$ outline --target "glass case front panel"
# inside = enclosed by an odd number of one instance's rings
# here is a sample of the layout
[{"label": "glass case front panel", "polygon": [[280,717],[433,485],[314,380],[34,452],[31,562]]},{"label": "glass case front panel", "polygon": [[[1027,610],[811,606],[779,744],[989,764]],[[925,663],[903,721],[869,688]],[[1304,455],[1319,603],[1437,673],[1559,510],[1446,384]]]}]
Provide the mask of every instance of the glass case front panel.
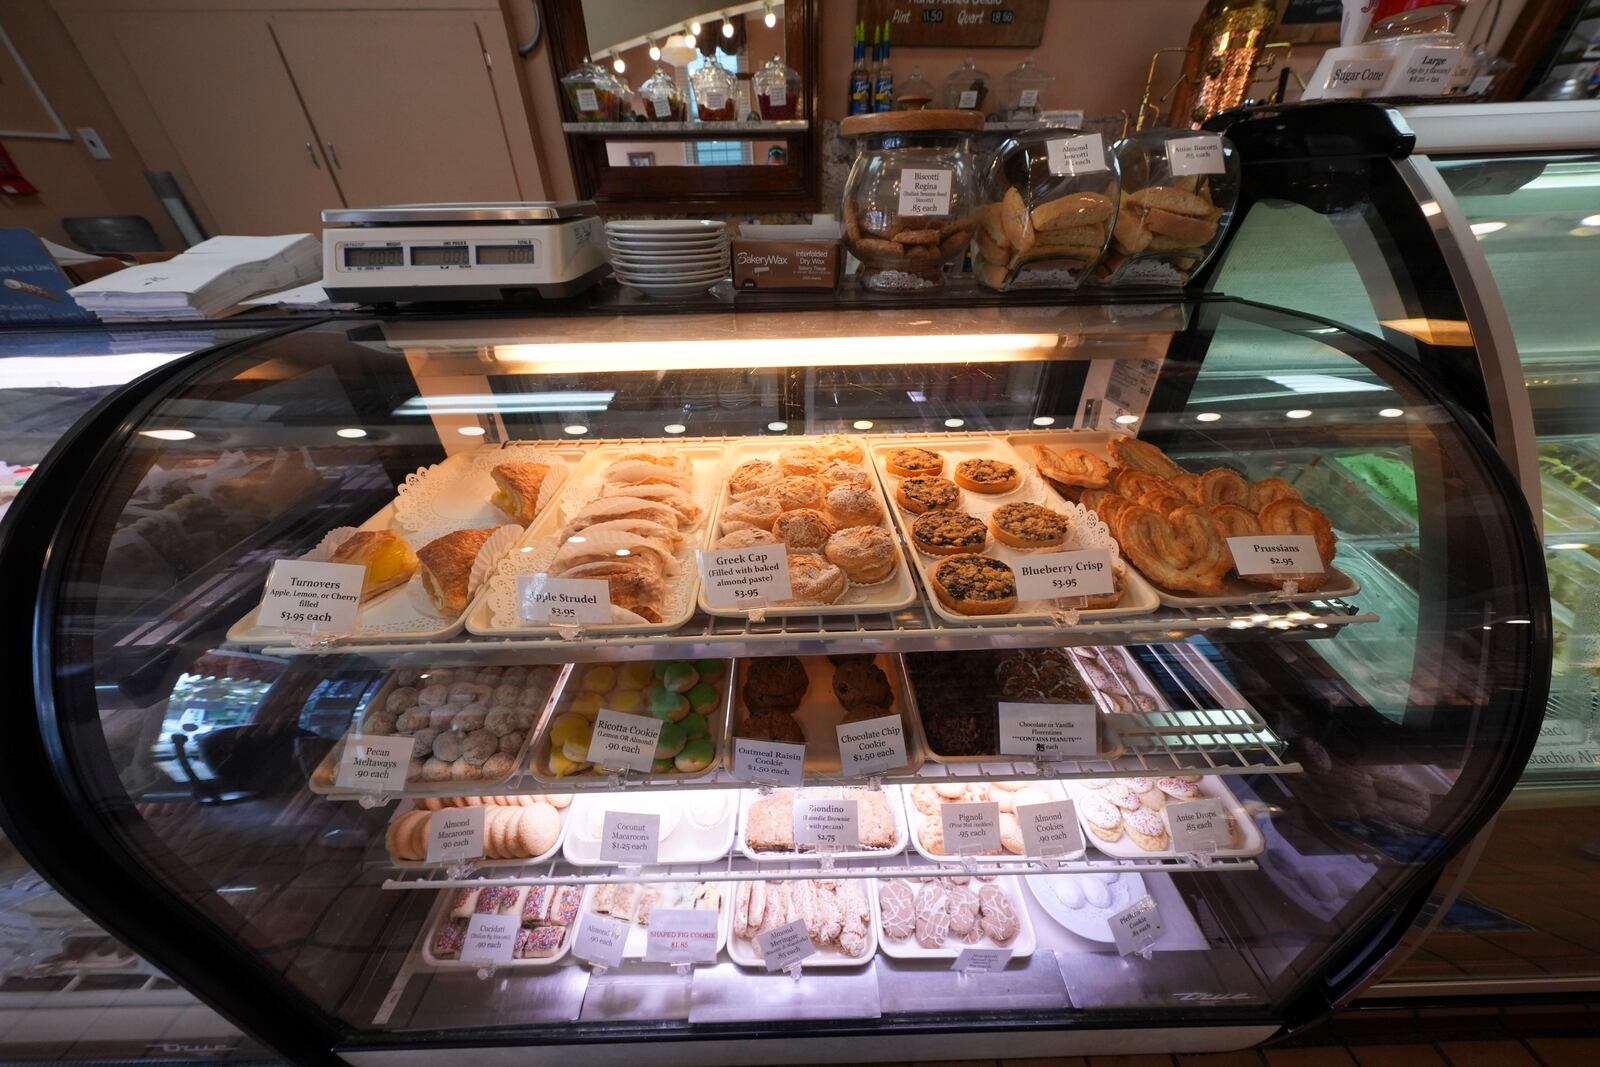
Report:
[{"label": "glass case front panel", "polygon": [[101,725],[104,740],[76,757],[93,791],[135,802],[141,818],[115,831],[198,920],[225,928],[360,1040],[378,1034],[563,1026],[594,1042],[720,1024],[805,1035],[845,1025],[982,1028],[1092,1025],[1159,1010],[1180,1021],[1262,1020],[1332,988],[1328,972],[1361,961],[1385,916],[1411,902],[1514,760],[1528,695],[1542,689],[1540,579],[1484,444],[1407,371],[1352,335],[1285,313],[1219,300],[1204,303],[324,324],[210,362],[153,404],[96,488],[96,505],[67,550],[54,650],[65,715]]}]

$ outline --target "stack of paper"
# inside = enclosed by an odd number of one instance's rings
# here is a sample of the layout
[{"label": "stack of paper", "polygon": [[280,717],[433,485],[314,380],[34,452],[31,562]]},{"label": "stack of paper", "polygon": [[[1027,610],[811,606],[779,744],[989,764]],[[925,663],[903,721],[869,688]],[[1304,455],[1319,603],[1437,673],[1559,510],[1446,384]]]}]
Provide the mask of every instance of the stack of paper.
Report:
[{"label": "stack of paper", "polygon": [[321,249],[319,240],[309,233],[259,237],[224,236],[206,240],[167,262],[131,267],[69,290],[78,303],[103,321],[116,322],[162,319],[198,320],[221,317],[246,298],[314,281],[321,276]]}]

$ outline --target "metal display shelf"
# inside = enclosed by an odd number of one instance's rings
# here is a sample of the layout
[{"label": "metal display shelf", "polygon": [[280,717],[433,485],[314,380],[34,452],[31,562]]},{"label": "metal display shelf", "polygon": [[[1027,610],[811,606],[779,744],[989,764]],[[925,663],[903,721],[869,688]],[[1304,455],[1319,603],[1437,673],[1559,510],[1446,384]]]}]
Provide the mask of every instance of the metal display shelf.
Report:
[{"label": "metal display shelf", "polygon": [[562,130],[568,134],[598,136],[634,135],[639,137],[690,136],[706,133],[794,133],[808,131],[810,123],[805,119],[784,120],[716,121],[674,121],[562,122]]}]

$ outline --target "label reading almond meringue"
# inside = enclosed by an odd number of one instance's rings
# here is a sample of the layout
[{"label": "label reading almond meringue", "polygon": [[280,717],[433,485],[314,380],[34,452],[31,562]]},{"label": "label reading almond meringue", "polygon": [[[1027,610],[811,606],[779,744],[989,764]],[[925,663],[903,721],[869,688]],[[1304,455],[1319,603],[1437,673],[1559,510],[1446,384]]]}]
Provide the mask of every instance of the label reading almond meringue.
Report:
[{"label": "label reading almond meringue", "polygon": [[907,762],[902,720],[897,714],[851,723],[841,723],[835,727],[839,745],[842,775],[846,777],[860,777],[878,774],[901,767]]},{"label": "label reading almond meringue", "polygon": [[1314,575],[1324,573],[1324,568],[1317,550],[1314,535],[1289,535],[1243,536],[1227,537],[1227,543],[1239,575],[1268,575],[1288,577],[1295,575]]},{"label": "label reading almond meringue", "polygon": [[1026,601],[1107,595],[1115,592],[1115,583],[1110,553],[1106,548],[1048,553],[1020,557],[1013,563],[1019,600]]},{"label": "label reading almond meringue", "polygon": [[787,546],[780,544],[763,544],[740,549],[702,550],[699,554],[705,603],[712,608],[748,608],[788,599],[793,595],[790,581]]},{"label": "label reading almond meringue", "polygon": [[612,621],[611,602],[608,582],[598,579],[577,579],[553,577],[546,572],[535,573],[516,577],[516,598],[518,617],[523,622],[548,625],[608,624]]},{"label": "label reading almond meringue", "polygon": [[804,920],[798,919],[778,927],[758,933],[756,937],[757,946],[766,969],[770,972],[782,971],[794,966],[818,951],[807,930]]}]

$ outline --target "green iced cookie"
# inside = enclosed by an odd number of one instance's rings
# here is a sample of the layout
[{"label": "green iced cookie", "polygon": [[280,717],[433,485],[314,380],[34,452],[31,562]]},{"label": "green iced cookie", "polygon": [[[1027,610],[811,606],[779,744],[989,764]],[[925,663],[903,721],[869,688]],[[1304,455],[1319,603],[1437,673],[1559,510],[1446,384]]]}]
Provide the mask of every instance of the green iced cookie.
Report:
[{"label": "green iced cookie", "polygon": [[715,756],[715,748],[709,740],[702,739],[690,742],[679,752],[674,761],[678,771],[689,773],[703,771],[711,765]]},{"label": "green iced cookie", "polygon": [[688,690],[686,695],[692,709],[697,712],[706,713],[714,709],[718,702],[719,696],[717,689],[704,681]]},{"label": "green iced cookie", "polygon": [[676,723],[667,723],[662,726],[655,753],[657,760],[669,759],[679,754],[684,748],[688,740],[684,727]]},{"label": "green iced cookie", "polygon": [[671,773],[675,771],[675,763],[672,758],[656,759],[652,765],[652,773]]},{"label": "green iced cookie", "polygon": [[658,682],[647,691],[646,702],[646,710],[651,716],[674,722],[682,720],[691,710],[686,698],[680,694],[667,689]]},{"label": "green iced cookie", "polygon": [[676,661],[668,664],[661,677],[661,682],[667,689],[680,693],[685,693],[695,686],[699,680],[699,672],[688,662]]},{"label": "green iced cookie", "polygon": [[697,712],[692,712],[677,724],[683,728],[688,739],[693,740],[709,737],[709,725],[705,717]]}]

